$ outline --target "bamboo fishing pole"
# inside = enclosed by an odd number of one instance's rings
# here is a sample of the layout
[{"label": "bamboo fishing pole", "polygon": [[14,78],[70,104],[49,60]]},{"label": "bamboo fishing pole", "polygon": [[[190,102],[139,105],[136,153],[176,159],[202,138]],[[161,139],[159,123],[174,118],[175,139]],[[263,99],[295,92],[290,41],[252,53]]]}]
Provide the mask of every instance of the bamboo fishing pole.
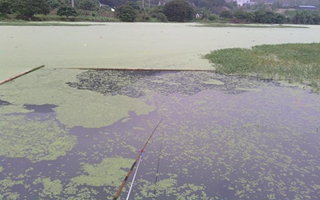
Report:
[{"label": "bamboo fishing pole", "polygon": [[113,200],[117,200],[120,195],[120,194],[128,179],[137,162],[138,161],[145,150],[146,147],[152,137],[160,124],[161,124],[162,120],[162,118],[155,128],[144,145],[136,159],[132,166],[128,172],[126,176],[123,180],[122,183],[118,189],[115,195],[114,196]]},{"label": "bamboo fishing pole", "polygon": [[46,66],[44,65],[37,67],[24,72],[19,74],[15,76],[2,81],[0,81],[0,85],[13,80],[19,77],[27,74],[31,72],[35,71],[44,67]]}]

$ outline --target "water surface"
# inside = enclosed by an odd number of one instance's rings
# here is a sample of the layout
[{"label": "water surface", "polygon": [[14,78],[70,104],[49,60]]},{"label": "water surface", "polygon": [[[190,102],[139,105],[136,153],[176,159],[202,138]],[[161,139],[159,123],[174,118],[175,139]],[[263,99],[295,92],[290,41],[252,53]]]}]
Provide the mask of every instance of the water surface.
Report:
[{"label": "water surface", "polygon": [[[9,102],[0,105],[0,138],[0,198],[9,199],[111,199],[144,143],[158,122],[163,119],[162,123],[147,147],[133,188],[132,199],[303,199],[318,199],[320,186],[319,128],[320,120],[320,96],[309,91],[287,87],[281,87],[273,81],[222,75],[209,72],[150,72],[57,70],[46,69],[1,86],[0,93],[2,102]],[[125,198],[129,184],[120,196]]]}]

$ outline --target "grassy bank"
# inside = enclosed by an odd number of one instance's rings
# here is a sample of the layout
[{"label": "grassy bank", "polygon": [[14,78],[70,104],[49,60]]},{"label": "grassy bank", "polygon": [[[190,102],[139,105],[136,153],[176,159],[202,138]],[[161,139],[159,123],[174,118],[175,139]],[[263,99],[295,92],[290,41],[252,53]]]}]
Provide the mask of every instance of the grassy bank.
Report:
[{"label": "grassy bank", "polygon": [[230,74],[254,76],[261,78],[273,79],[278,81],[283,80],[292,83],[298,83],[310,85],[315,92],[320,92],[320,43],[313,43],[311,44],[293,44],[271,45],[266,45],[256,46],[251,49],[244,49],[238,48],[218,50],[210,53],[204,56],[211,62],[215,64],[217,72],[226,74]]}]

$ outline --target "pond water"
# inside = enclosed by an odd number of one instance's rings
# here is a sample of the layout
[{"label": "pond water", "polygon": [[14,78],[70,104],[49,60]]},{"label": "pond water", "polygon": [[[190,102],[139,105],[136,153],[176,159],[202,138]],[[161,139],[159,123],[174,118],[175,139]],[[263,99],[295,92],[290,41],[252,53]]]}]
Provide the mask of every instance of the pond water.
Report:
[{"label": "pond water", "polygon": [[[44,69],[0,86],[0,103],[0,199],[111,199],[137,156],[140,149],[159,121],[163,120],[147,147],[141,163],[130,199],[303,199],[318,199],[320,187],[320,116],[320,96],[309,91],[287,87],[280,87],[276,82],[233,76],[226,76],[209,72],[189,72],[175,71],[171,72],[129,71],[88,71],[55,69]],[[121,194],[121,199],[125,199],[131,178]]]}]

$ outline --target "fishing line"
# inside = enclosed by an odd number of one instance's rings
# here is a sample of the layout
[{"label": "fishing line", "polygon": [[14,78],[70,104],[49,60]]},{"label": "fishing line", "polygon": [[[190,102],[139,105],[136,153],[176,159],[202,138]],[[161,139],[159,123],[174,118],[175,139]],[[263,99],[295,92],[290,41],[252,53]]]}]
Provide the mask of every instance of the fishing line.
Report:
[{"label": "fishing line", "polygon": [[158,159],[158,161],[156,175],[154,186],[154,195],[153,199],[155,199],[156,195],[156,186],[158,179],[158,175],[160,163],[161,156],[162,152],[162,148],[163,142],[164,132],[162,135],[161,141],[159,154]]},{"label": "fishing line", "polygon": [[133,175],[133,180],[132,180],[130,188],[127,196],[126,200],[129,200],[130,195],[132,190],[133,184],[135,180],[139,167],[140,163],[142,159],[142,156],[141,156],[138,163],[134,176]]}]

